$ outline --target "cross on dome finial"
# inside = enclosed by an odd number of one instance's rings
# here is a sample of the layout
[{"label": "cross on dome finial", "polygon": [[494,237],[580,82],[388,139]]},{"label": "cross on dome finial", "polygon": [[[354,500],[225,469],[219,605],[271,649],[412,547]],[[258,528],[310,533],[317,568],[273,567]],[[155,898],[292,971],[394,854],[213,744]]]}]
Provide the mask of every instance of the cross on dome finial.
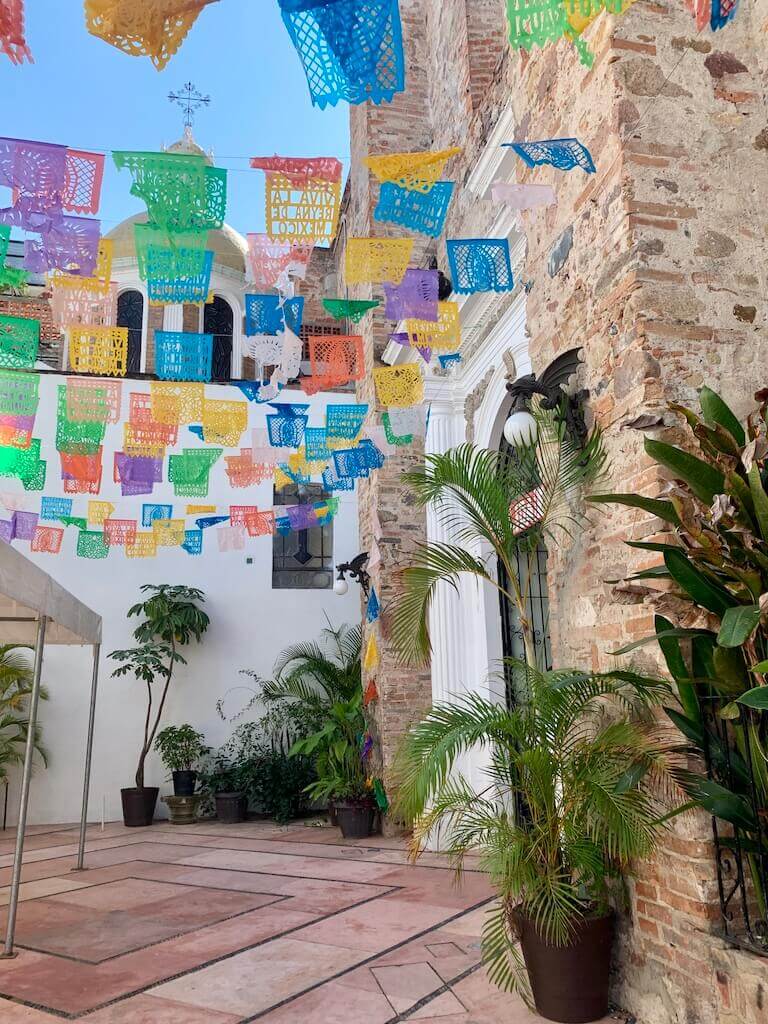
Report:
[{"label": "cross on dome finial", "polygon": [[203,96],[196,88],[192,82],[188,82],[184,86],[182,90],[178,92],[170,92],[168,98],[170,102],[178,104],[184,112],[184,117],[185,135],[187,128],[191,130],[197,110],[201,107],[210,105],[211,100],[210,96]]}]

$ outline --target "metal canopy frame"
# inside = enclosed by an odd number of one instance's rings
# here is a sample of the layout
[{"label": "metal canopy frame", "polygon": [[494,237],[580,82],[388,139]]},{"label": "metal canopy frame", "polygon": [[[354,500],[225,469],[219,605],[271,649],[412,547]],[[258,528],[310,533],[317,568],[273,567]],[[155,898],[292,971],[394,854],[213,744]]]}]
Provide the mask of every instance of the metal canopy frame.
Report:
[{"label": "metal canopy frame", "polygon": [[82,603],[35,564],[6,542],[0,540],[0,636],[4,642],[34,645],[33,683],[30,701],[17,830],[10,891],[6,936],[0,959],[14,957],[14,938],[21,877],[30,785],[35,745],[34,741],[40,693],[44,649],[46,644],[91,645],[93,649],[93,664],[84,773],[83,796],[76,870],[83,870],[84,861],[99,661],[102,631],[102,618]]}]

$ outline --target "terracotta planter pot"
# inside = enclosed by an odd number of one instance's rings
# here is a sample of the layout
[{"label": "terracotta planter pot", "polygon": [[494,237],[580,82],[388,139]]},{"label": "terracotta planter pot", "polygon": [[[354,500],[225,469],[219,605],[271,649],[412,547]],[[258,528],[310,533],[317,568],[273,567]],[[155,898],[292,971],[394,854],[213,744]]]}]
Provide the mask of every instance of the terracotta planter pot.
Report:
[{"label": "terracotta planter pot", "polygon": [[161,799],[168,806],[171,823],[177,825],[184,825],[195,824],[197,820],[197,810],[201,799],[201,795],[176,795],[172,796],[166,796]]},{"label": "terracotta planter pot", "polygon": [[216,793],[215,798],[217,819],[224,824],[236,824],[246,820],[247,812],[247,796],[242,793],[237,792],[233,793]]},{"label": "terracotta planter pot", "polygon": [[370,836],[372,832],[375,810],[372,804],[365,803],[347,802],[335,802],[336,817],[343,837],[349,839],[366,838]]},{"label": "terracotta planter pot", "polygon": [[195,791],[197,776],[197,772],[189,770],[172,771],[172,776],[175,796],[192,796]]},{"label": "terracotta planter pot", "polygon": [[124,823],[126,827],[144,827],[152,824],[156,804],[159,792],[159,787],[148,787],[140,788],[133,787],[121,789],[121,795]]},{"label": "terracotta planter pot", "polygon": [[537,1011],[546,1019],[564,1024],[589,1024],[607,1016],[609,1007],[609,978],[614,931],[614,914],[584,919],[578,925],[571,943],[564,947],[551,946],[542,939],[533,922],[516,909],[512,914],[512,923],[519,936]]}]

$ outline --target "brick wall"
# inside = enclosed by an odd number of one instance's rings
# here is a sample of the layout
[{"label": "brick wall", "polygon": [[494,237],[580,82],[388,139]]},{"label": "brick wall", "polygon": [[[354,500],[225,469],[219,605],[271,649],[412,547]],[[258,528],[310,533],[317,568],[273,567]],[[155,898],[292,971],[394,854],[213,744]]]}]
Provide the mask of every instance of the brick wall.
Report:
[{"label": "brick wall", "polygon": [[150,303],[148,307],[148,313],[146,339],[145,349],[146,353],[146,358],[145,373],[154,373],[155,365],[155,331],[159,330],[163,331],[165,309],[164,305]]},{"label": "brick wall", "polygon": [[[446,236],[477,236],[488,230],[495,208],[461,190],[500,115],[512,105],[518,139],[542,139],[576,135],[588,146],[599,169],[594,176],[541,168],[530,174],[518,163],[518,180],[554,184],[559,204],[522,217],[528,249],[522,280],[529,282],[528,321],[533,366],[540,372],[561,351],[580,345],[586,361],[578,384],[592,391],[590,407],[604,429],[611,467],[605,488],[653,494],[663,482],[643,454],[643,433],[632,425],[641,412],[664,418],[657,435],[674,440],[681,436],[665,406],[672,400],[695,402],[696,389],[707,383],[745,413],[755,387],[767,385],[765,196],[768,191],[768,49],[765,45],[766,0],[742,5],[734,23],[721,32],[697,31],[682,2],[638,2],[620,19],[602,15],[585,34],[596,60],[588,71],[566,41],[528,55],[497,47],[503,24],[503,0],[427,0],[401,3],[408,51],[409,91],[392,104],[351,110],[353,169],[347,227],[349,234],[383,233],[370,214],[376,191],[359,159],[368,153],[463,144],[465,153],[448,170],[459,185]],[[622,926],[615,978],[615,998],[644,1024],[757,1024],[768,1019],[768,962],[727,947],[715,935],[719,914],[710,823],[694,815],[675,824],[656,862],[639,866]],[[551,545],[551,623],[556,661],[599,668],[616,665],[609,651],[652,630],[653,592],[618,592],[606,582],[656,560],[624,548],[622,540],[648,537],[660,526],[642,514],[618,510],[599,514],[575,544]],[[392,570],[423,535],[423,521],[411,515],[398,479],[403,463],[393,458],[360,495],[364,543],[370,539],[369,507],[377,507],[384,526],[384,567],[376,585],[391,596]],[[382,700],[377,712],[386,765],[400,731],[430,696],[427,680],[398,670],[386,650],[378,678]],[[385,326],[376,317],[367,335],[369,358],[375,358],[386,340]],[[554,277],[547,271],[550,254],[572,232],[570,250]],[[640,667],[655,669],[659,663],[649,647],[635,659]],[[444,267],[444,239],[436,247]],[[360,399],[371,398],[367,383]]]},{"label": "brick wall", "polygon": [[0,315],[8,315],[38,320],[40,324],[40,337],[39,360],[46,363],[55,368],[59,368],[61,364],[61,347],[62,339],[61,332],[53,323],[51,309],[48,299],[44,293],[38,296],[22,296],[0,295]]},{"label": "brick wall", "polygon": [[[400,668],[386,637],[386,608],[394,599],[397,567],[407,563],[415,545],[426,537],[425,516],[412,507],[412,499],[400,481],[403,471],[419,464],[420,456],[416,449],[406,449],[387,460],[384,468],[360,484],[361,548],[369,551],[372,541],[371,515],[375,509],[382,524],[382,565],[371,574],[384,610],[380,640],[381,663],[376,678],[381,700],[373,707],[374,730],[379,736],[378,758],[386,782],[398,744],[407,727],[431,704],[431,682],[429,673]],[[400,5],[404,29],[409,81],[407,93],[397,95],[391,104],[357,106],[350,109],[352,166],[348,198],[341,228],[341,238],[402,234],[372,219],[379,188],[362,163],[364,155],[425,148],[430,144],[431,128],[425,117],[427,101],[427,48],[423,20],[424,0],[401,0]],[[358,401],[376,405],[370,370],[377,364],[388,340],[388,323],[376,313],[365,318],[360,328],[365,337],[366,377],[358,389]],[[350,298],[370,298],[373,290],[368,286],[349,288]],[[427,246],[419,243],[414,262],[422,265],[427,256]],[[339,245],[336,256],[343,257],[343,245]],[[343,287],[343,268],[338,268]]]}]

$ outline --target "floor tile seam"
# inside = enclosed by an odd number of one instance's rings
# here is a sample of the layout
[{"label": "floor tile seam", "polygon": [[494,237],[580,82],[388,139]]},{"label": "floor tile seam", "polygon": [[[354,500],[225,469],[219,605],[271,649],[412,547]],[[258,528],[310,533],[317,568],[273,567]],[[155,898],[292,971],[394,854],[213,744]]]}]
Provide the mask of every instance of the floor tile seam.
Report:
[{"label": "floor tile seam", "polygon": [[203,931],[208,928],[212,928],[267,907],[286,901],[291,897],[277,896],[269,902],[260,906],[234,912],[209,923],[159,939],[123,952],[111,955],[100,960],[91,960],[60,953],[56,953],[20,942],[15,943],[18,948],[62,960],[96,968],[128,956],[140,953],[166,942],[171,942]]},{"label": "floor tile seam", "polygon": [[[23,903],[33,903],[41,899],[56,900],[58,896],[74,892],[81,892],[107,885],[112,885],[127,881],[150,882],[172,886],[199,888],[240,893],[244,890],[227,890],[215,885],[209,885],[193,882],[183,882],[161,879],[152,879],[137,875],[128,874],[116,879],[108,879],[91,883],[78,884],[77,888],[73,890],[63,890],[59,893],[50,893],[19,900]],[[284,895],[258,891],[246,891],[247,895],[279,896],[286,898],[293,898]],[[65,875],[54,875],[22,884],[33,884],[37,881],[47,881],[53,879],[67,880]],[[4,886],[0,888],[0,893],[11,887]],[[141,863],[162,863],[160,862],[151,862],[141,861]]]},{"label": "floor tile seam", "polygon": [[263,1018],[268,1014],[331,982],[335,981],[364,966],[368,966],[378,959],[391,953],[423,937],[444,927],[448,924],[491,903],[495,897],[490,897],[450,917],[438,924],[431,927],[366,958],[307,988],[280,1001],[272,1006],[249,1017],[243,1018],[238,1024],[250,1024]]},{"label": "floor tile seam", "polygon": [[386,1024],[400,1024],[412,1019],[414,1014],[447,992],[451,993],[461,1005],[465,1012],[470,1012],[463,1002],[453,990],[453,987],[482,968],[483,964],[481,960],[456,977],[445,983],[436,991],[424,997],[406,1011],[387,1021]]},{"label": "floor tile seam", "polygon": [[[213,958],[189,969],[129,991],[86,1010],[73,1013],[56,1010],[50,1007],[18,998],[0,995],[0,998],[52,1014],[64,1020],[85,1020],[94,1013],[156,988],[160,985],[175,981],[226,960],[289,936],[308,925],[304,922],[282,932]],[[328,920],[347,910],[354,909],[372,902],[396,891],[398,887],[391,887],[388,891],[368,897],[352,905],[325,915],[322,920]]]},{"label": "floor tile seam", "polygon": [[[276,856],[300,856],[322,860],[338,860],[347,862],[343,856],[337,857],[332,856],[324,857],[318,854],[299,853],[304,844],[299,842],[293,843],[287,839],[276,840],[256,839],[250,840],[246,837],[242,837],[242,842],[283,842],[297,847],[297,852],[291,853],[264,851],[251,851],[257,853],[261,852]],[[394,868],[413,866],[426,869],[452,872],[454,870],[450,864],[442,865],[427,864],[406,862],[402,864],[390,861],[360,858],[359,863],[388,865]],[[353,849],[372,850],[383,853],[390,852],[390,848],[382,847],[347,847],[344,849]],[[464,872],[470,874],[486,874],[479,868],[465,868]],[[234,848],[222,847],[233,852],[250,852],[246,850],[238,850]],[[163,829],[161,834],[168,835],[173,833]],[[212,836],[212,838],[228,838],[225,836]],[[190,844],[178,843],[172,845],[196,845]],[[185,832],[176,834],[191,835]],[[146,840],[150,842],[155,840]]]}]

